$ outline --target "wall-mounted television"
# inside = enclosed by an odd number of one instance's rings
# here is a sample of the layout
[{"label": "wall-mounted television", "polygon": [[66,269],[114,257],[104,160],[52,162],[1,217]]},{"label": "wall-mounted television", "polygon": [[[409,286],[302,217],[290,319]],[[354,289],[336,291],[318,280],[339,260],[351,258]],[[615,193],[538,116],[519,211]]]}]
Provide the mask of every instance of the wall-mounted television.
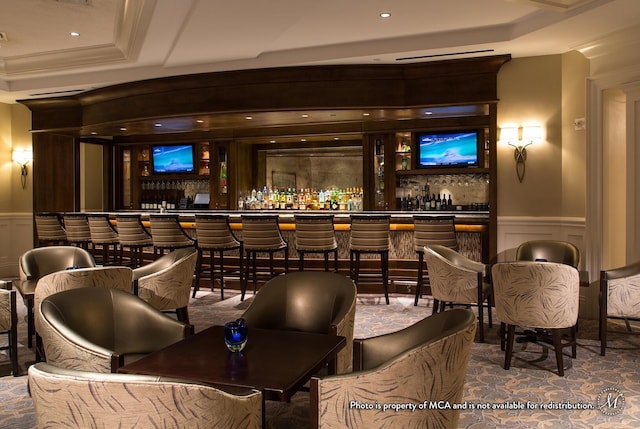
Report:
[{"label": "wall-mounted television", "polygon": [[417,134],[418,154],[418,168],[461,167],[478,166],[478,154],[480,138],[480,132],[477,130],[470,130],[466,131],[450,131],[422,132]]},{"label": "wall-mounted television", "polygon": [[194,153],[194,148],[193,144],[175,144],[171,145],[152,145],[152,162],[153,174],[189,174],[195,172]]}]

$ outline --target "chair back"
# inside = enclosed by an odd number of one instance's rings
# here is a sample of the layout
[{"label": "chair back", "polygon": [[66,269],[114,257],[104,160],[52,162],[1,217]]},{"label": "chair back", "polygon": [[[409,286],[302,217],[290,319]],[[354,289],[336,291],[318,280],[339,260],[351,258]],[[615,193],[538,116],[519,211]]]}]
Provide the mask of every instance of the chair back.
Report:
[{"label": "chair back", "polygon": [[287,247],[287,243],[284,239],[281,233],[278,222],[279,215],[262,215],[258,216],[252,215],[242,215],[242,239],[245,250],[275,250]]},{"label": "chair back", "polygon": [[29,368],[28,379],[31,396],[33,400],[38,427],[49,427],[54,421],[56,427],[64,428],[77,427],[154,427],[171,429],[192,428],[239,428],[258,429],[262,427],[262,394],[255,390],[231,394],[210,386],[186,380],[170,379],[161,377],[130,374],[103,374],[59,368],[45,363],[39,363]]},{"label": "chair back", "polygon": [[278,276],[265,283],[253,299],[252,303],[242,316],[252,328],[291,330],[345,336],[348,344],[337,356],[337,373],[344,373],[351,364],[353,332],[355,320],[357,290],[351,278],[336,273],[326,272],[302,272],[290,273]]},{"label": "chair back", "polygon": [[59,214],[55,213],[40,213],[35,216],[35,221],[37,237],[40,243],[47,242],[63,242],[67,240],[67,236]]},{"label": "chair back", "polygon": [[334,215],[295,215],[295,246],[297,250],[300,250],[312,252],[332,250],[336,249],[337,245],[334,228]]},{"label": "chair back", "polygon": [[350,238],[349,246],[351,250],[362,251],[368,251],[377,252],[389,250],[389,240],[390,216],[386,215],[351,215]]},{"label": "chair back", "polygon": [[516,250],[516,261],[528,261],[551,262],[566,264],[578,269],[580,261],[580,253],[578,248],[573,244],[568,242],[555,240],[533,240],[521,244]]},{"label": "chair back", "polygon": [[99,244],[115,243],[119,242],[118,233],[111,223],[108,214],[92,214],[87,216],[92,243]]},{"label": "chair back", "polygon": [[424,259],[429,272],[430,284],[433,297],[439,301],[466,304],[478,304],[478,290],[486,271],[486,265],[471,260],[452,249],[439,245],[424,246]]},{"label": "chair back", "polygon": [[88,222],[87,215],[83,214],[65,214],[63,217],[68,243],[87,243],[91,242],[91,234]]},{"label": "chair back", "polygon": [[232,231],[229,222],[229,217],[225,215],[210,215],[196,214],[195,218],[196,224],[196,229],[197,247],[201,249],[234,249],[240,247],[240,242]]},{"label": "chair back", "polygon": [[142,223],[141,216],[138,214],[117,214],[116,219],[118,238],[121,245],[128,246],[137,246],[152,245],[152,240],[151,235]]},{"label": "chair back", "polygon": [[606,316],[623,318],[640,319],[640,261],[623,267],[614,269],[601,271],[600,276],[600,291],[601,307],[604,303],[604,308],[601,308],[601,313]]},{"label": "chair back", "polygon": [[425,245],[441,245],[457,251],[458,247],[455,228],[455,216],[414,216],[414,244],[416,252],[423,252]]},{"label": "chair back", "polygon": [[153,246],[157,248],[172,249],[195,246],[196,241],[186,233],[180,224],[178,215],[168,214],[152,214],[150,217],[150,222]]},{"label": "chair back", "polygon": [[73,267],[80,268],[86,268],[95,267],[95,261],[93,257],[87,250],[73,246],[49,246],[29,250],[22,255],[19,260],[20,276],[21,280],[29,280],[38,279],[54,272],[66,270]]},{"label": "chair back", "polygon": [[574,326],[578,320],[579,297],[579,275],[577,269],[566,264],[546,262],[523,262],[496,263],[492,268],[492,274],[497,318],[502,322],[511,325],[550,329],[559,328],[568,328]]},{"label": "chair back", "polygon": [[331,428],[339,427],[360,428],[388,427],[417,428],[457,428],[460,414],[460,409],[431,407],[415,412],[391,412],[381,409],[360,409],[342,406],[353,401],[364,403],[379,403],[381,398],[392,398],[395,403],[413,403],[425,400],[450,404],[462,403],[466,373],[476,329],[476,318],[472,310],[455,309],[430,316],[403,330],[381,336],[356,341],[354,355],[360,353],[364,369],[341,375],[311,379],[311,403],[312,427]]}]

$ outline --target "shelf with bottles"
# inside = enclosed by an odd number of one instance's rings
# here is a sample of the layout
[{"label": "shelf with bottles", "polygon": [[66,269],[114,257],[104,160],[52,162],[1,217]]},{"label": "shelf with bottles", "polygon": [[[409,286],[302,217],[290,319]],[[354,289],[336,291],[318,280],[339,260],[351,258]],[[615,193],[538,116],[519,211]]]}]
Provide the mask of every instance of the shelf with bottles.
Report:
[{"label": "shelf with bottles", "polygon": [[330,189],[318,189],[306,188],[298,190],[294,189],[285,189],[281,190],[264,187],[249,191],[241,192],[238,201],[238,210],[295,210],[299,211],[308,210],[360,211],[363,209],[363,189],[359,187],[350,187],[343,189],[334,188]]},{"label": "shelf with bottles", "polygon": [[396,134],[395,164],[395,171],[407,171],[412,169],[412,158],[411,141],[412,137],[410,132],[400,132]]},{"label": "shelf with bottles", "polygon": [[210,146],[209,142],[200,142],[197,146],[197,150],[198,156],[197,160],[198,164],[198,175],[205,176],[210,176],[210,149],[209,151]]},{"label": "shelf with bottles", "polygon": [[150,147],[145,145],[139,148],[137,152],[137,162],[138,166],[139,176],[144,177],[149,177],[151,173],[150,154]]},{"label": "shelf with bottles", "polygon": [[165,201],[168,209],[180,208],[181,204],[186,205],[189,200],[192,201],[197,193],[209,193],[209,179],[198,179],[193,176],[189,179],[169,178],[158,179],[157,177],[142,178],[141,182],[140,203],[140,209],[144,210],[160,208],[162,202]]}]

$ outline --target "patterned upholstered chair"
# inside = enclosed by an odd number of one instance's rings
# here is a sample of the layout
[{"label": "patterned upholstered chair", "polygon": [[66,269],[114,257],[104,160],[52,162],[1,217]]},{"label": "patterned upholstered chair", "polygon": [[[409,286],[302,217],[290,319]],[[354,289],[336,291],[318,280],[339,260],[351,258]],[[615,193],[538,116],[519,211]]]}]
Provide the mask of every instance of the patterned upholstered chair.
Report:
[{"label": "patterned upholstered chair", "polygon": [[36,232],[39,244],[41,246],[49,244],[58,245],[63,245],[67,243],[67,237],[60,215],[56,213],[40,213],[35,215],[35,220]]},{"label": "patterned upholstered chair", "polygon": [[580,261],[580,253],[578,248],[571,243],[563,241],[553,240],[533,240],[521,244],[516,250],[516,261],[528,261],[551,262],[566,264],[578,269]]},{"label": "patterned upholstered chair", "polygon": [[88,222],[87,215],[82,213],[65,213],[63,217],[66,235],[68,243],[88,250],[91,246],[91,234]]},{"label": "patterned upholstered chair", "polygon": [[175,311],[179,320],[185,323],[189,323],[188,307],[197,259],[197,253],[194,248],[190,247],[175,250],[133,271],[133,279],[137,289],[137,295],[160,311]]},{"label": "patterned upholstered chair", "polygon": [[119,258],[122,263],[123,259],[123,252],[125,248],[130,248],[130,255],[131,267],[134,268],[143,265],[143,252],[145,247],[151,247],[153,243],[151,235],[142,223],[141,215],[137,214],[116,214],[116,221],[118,232],[118,236],[120,247],[120,254]]},{"label": "patterned upholstered chair", "polygon": [[[94,247],[99,246],[102,250],[102,262],[104,265],[109,264],[115,264],[121,254],[118,250],[120,244],[117,230],[114,227],[111,223],[108,214],[91,214],[87,216],[91,237],[91,241]],[[113,252],[109,251],[113,248]]]},{"label": "patterned upholstered chair", "polygon": [[[576,357],[576,332],[575,328],[578,318],[579,296],[579,275],[577,269],[565,264],[546,262],[506,262],[495,264],[492,268],[492,275],[497,318],[507,326],[507,335],[504,368],[509,369],[511,363],[516,326],[525,327],[535,330],[535,338],[544,339],[540,344],[544,347],[553,346],[556,357],[558,374],[563,377],[564,371],[562,348],[572,346],[572,357]],[[569,331],[568,339],[564,341],[564,331]]]},{"label": "patterned upholstered chair", "polygon": [[284,263],[283,272],[288,273],[288,244],[282,236],[278,222],[279,215],[242,215],[242,237],[246,258],[246,270],[242,287],[241,298],[243,301],[246,291],[247,284],[251,278],[253,285],[253,291],[255,295],[258,272],[257,271],[257,254],[266,252],[269,256],[269,278],[273,278],[278,274],[275,270],[274,265],[274,253],[283,252]]},{"label": "patterned upholstered chair", "polygon": [[29,386],[35,409],[38,428],[105,427],[131,428],[136,427],[151,427],[172,429],[193,428],[203,428],[256,429],[261,428],[263,403],[261,392],[249,389],[245,394],[230,394],[211,386],[190,381],[132,374],[104,374],[58,368],[44,363],[29,367]]},{"label": "patterned upholstered chair", "polygon": [[351,215],[350,236],[349,246],[350,256],[350,269],[351,277],[357,286],[360,278],[361,268],[361,255],[370,254],[379,255],[382,280],[386,304],[389,304],[388,287],[388,269],[390,216],[386,215]]},{"label": "patterned upholstered chair", "polygon": [[417,306],[419,299],[423,293],[424,279],[424,247],[431,244],[444,246],[456,251],[458,251],[458,246],[455,228],[455,216],[414,216],[414,247],[418,257],[418,268],[416,294],[413,306]]},{"label": "patterned upholstered chair", "polygon": [[385,427],[412,428],[457,428],[460,410],[451,409],[421,409],[414,412],[377,409],[360,409],[350,406],[353,400],[363,404],[408,403],[419,404],[425,401],[453,404],[462,402],[464,382],[475,334],[476,322],[474,314],[467,309],[455,309],[432,315],[401,331],[366,339],[359,339],[354,342],[354,372],[346,374],[311,379],[310,403],[313,428],[337,428],[364,429]]},{"label": "patterned upholstered chair", "polygon": [[[639,332],[631,330],[631,326],[627,320],[640,320],[640,261],[626,266],[614,269],[601,271],[600,278],[600,297],[599,301],[600,307],[599,329],[601,344],[601,355],[605,356],[606,345],[607,341],[607,332],[612,332],[630,334],[638,334]],[[620,319],[625,320],[626,330],[608,330],[607,323],[608,318]]]},{"label": "patterned upholstered chair", "polygon": [[328,215],[312,216],[306,215],[295,215],[295,248],[299,255],[299,269],[304,271],[304,255],[310,253],[323,254],[324,258],[325,271],[329,270],[328,254],[332,253],[334,257],[334,271],[338,272],[338,248],[335,236],[334,225],[334,215]]},{"label": "patterned upholstered chair", "polygon": [[72,267],[84,268],[95,267],[95,261],[92,255],[87,250],[73,246],[49,246],[28,250],[19,259],[20,281],[14,284],[20,293],[27,309],[27,320],[28,330],[27,337],[28,347],[32,347],[32,338],[35,333],[34,316],[34,301],[35,289],[39,279],[54,272],[67,270]]},{"label": "patterned upholstered chair", "polygon": [[352,345],[356,306],[356,287],[349,278],[339,274],[328,272],[307,272],[295,272],[275,277],[264,284],[242,317],[246,319],[249,327],[268,329],[283,329],[343,336],[347,339],[347,346],[337,354],[335,373],[345,373],[351,364],[352,354]]},{"label": "patterned upholstered chair", "polygon": [[488,325],[492,328],[492,300],[491,285],[484,280],[487,276],[487,268],[484,264],[474,261],[447,247],[439,245],[430,245],[425,247],[424,253],[425,261],[429,271],[432,295],[434,299],[433,312],[441,311],[445,309],[446,304],[476,305],[478,309],[479,327],[479,341],[484,343],[485,301],[488,315]]},{"label": "patterned upholstered chair", "polygon": [[161,256],[165,250],[171,251],[182,248],[195,247],[197,241],[190,237],[180,224],[179,215],[169,214],[150,214],[150,224],[155,258]]},{"label": "patterned upholstered chair", "polygon": [[0,346],[0,350],[8,350],[13,376],[20,376],[20,370],[18,360],[17,327],[18,323],[16,301],[16,292],[11,290],[12,284],[10,281],[0,281],[0,334],[7,334],[7,346]]},{"label": "patterned upholstered chair", "polygon": [[[209,253],[209,261],[208,265],[210,273],[211,286],[211,290],[214,291],[215,273],[215,253],[218,252],[220,257],[219,272],[219,276],[221,299],[224,299],[224,278],[225,274],[238,273],[240,278],[240,284],[243,284],[243,242],[238,239],[231,229],[229,222],[229,217],[225,215],[208,215],[196,214],[196,232],[198,256],[196,271],[196,279],[192,296],[194,299],[198,289],[203,269],[205,253]],[[238,260],[238,269],[225,269],[225,264],[224,253],[234,250],[238,250],[239,255]]]},{"label": "patterned upholstered chair", "polygon": [[94,287],[66,290],[49,296],[42,300],[39,331],[42,335],[46,354],[47,362],[57,367],[98,372],[116,372],[119,367],[176,342],[191,334],[193,329],[191,325],[185,324],[163,314],[136,296],[121,290]]}]

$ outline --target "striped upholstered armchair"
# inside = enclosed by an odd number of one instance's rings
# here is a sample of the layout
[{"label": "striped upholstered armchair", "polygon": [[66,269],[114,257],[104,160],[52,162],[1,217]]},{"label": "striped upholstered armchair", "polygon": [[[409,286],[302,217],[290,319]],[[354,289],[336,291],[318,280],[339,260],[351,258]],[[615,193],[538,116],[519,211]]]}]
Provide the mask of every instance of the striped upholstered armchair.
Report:
[{"label": "striped upholstered armchair", "polygon": [[605,356],[607,337],[607,331],[611,332],[631,334],[638,334],[638,331],[632,331],[629,323],[625,323],[627,330],[608,330],[607,323],[609,318],[621,319],[626,322],[629,320],[640,320],[640,261],[626,266],[614,269],[601,271],[600,282],[600,315],[599,324],[601,344],[601,355]]},{"label": "striped upholstered armchair", "polygon": [[35,409],[38,428],[105,427],[132,428],[137,427],[172,428],[202,428],[257,429],[262,427],[262,396],[259,391],[251,390],[237,394],[230,394],[210,386],[184,380],[166,379],[160,377],[129,374],[105,374],[63,369],[44,363],[40,363],[29,367],[29,386]]},{"label": "striped upholstered armchair", "polygon": [[[464,381],[476,329],[476,317],[469,309],[455,309],[430,316],[405,329],[385,335],[354,341],[354,373],[311,379],[311,402],[312,428],[347,428],[352,429],[385,427],[418,428],[434,428],[457,427],[460,411],[443,407],[398,411],[381,409],[386,404],[407,403],[417,405],[432,402],[452,405],[462,403]],[[354,401],[366,407],[354,406]]]}]

